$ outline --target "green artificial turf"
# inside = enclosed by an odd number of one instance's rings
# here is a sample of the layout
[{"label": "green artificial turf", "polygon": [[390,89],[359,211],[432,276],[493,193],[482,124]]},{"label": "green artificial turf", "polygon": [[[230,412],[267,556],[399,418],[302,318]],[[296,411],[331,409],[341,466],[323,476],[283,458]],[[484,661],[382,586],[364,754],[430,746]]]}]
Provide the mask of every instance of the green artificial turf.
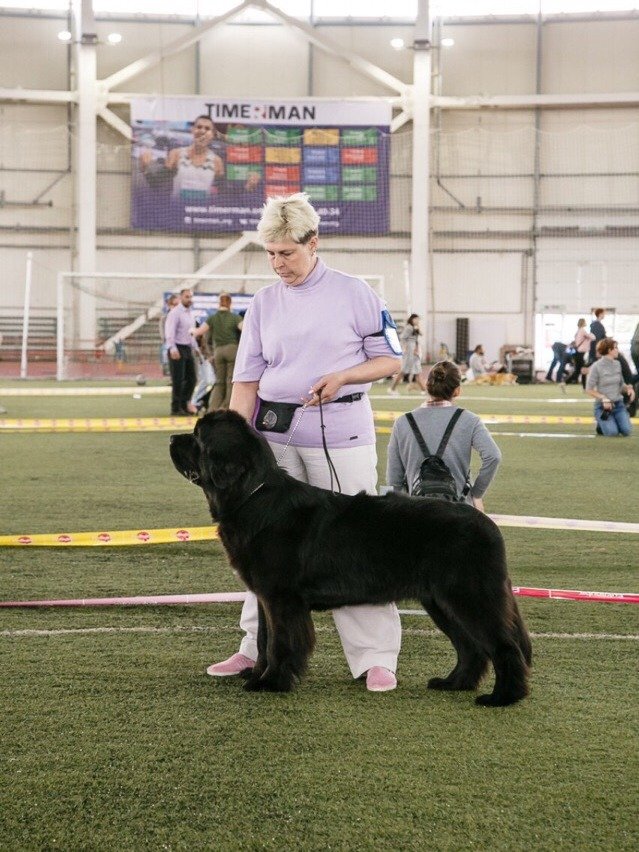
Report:
[{"label": "green artificial turf", "polygon": [[[405,615],[398,690],[373,696],[350,678],[329,614],[316,615],[318,646],[305,681],[293,695],[247,695],[236,678],[213,680],[204,674],[207,665],[237,650],[239,604],[173,607],[0,610],[0,849],[443,850],[635,850],[639,844],[638,710],[639,624],[636,605],[518,599],[533,638],[532,696],[515,707],[493,710],[474,706],[472,694],[429,693],[425,680],[446,673],[454,661],[452,649],[426,616]],[[168,433],[28,434],[1,434],[0,534],[197,526],[210,523],[202,493],[179,477],[168,457]],[[217,541],[122,548],[0,548],[0,598],[9,599],[210,592],[240,589]],[[487,512],[639,521],[636,481],[639,437],[629,439],[529,438],[495,435],[505,458],[486,500]],[[504,528],[511,575],[515,585],[637,593],[637,535]],[[1,397],[10,417],[158,416],[166,413],[169,397]],[[589,415],[589,403],[560,404],[556,386],[464,389],[463,405],[479,413]],[[508,425],[490,429],[591,434],[592,426]],[[403,411],[420,402],[387,397],[373,400],[376,408]],[[380,482],[383,478],[387,436],[379,436]]]}]

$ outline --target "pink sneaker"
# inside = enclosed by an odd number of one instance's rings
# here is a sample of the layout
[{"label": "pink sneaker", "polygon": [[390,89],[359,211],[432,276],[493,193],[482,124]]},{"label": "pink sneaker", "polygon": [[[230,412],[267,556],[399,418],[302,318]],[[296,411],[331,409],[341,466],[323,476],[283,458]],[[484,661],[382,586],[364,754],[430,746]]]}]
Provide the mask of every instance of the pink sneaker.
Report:
[{"label": "pink sneaker", "polygon": [[226,660],[208,667],[206,671],[208,675],[218,677],[233,676],[238,675],[246,669],[254,667],[255,661],[238,652]]},{"label": "pink sneaker", "polygon": [[379,692],[390,691],[395,689],[397,685],[397,681],[394,673],[387,669],[379,666],[374,666],[368,670],[366,678],[366,686],[368,691]]}]

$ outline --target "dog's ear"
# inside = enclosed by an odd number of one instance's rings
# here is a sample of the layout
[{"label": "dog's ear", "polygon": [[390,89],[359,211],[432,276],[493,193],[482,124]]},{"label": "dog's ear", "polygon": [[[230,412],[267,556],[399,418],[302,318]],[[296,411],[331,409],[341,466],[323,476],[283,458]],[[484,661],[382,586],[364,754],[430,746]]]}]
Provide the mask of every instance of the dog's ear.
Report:
[{"label": "dog's ear", "polygon": [[264,460],[264,451],[261,439],[239,414],[233,411],[224,410],[208,414],[197,423],[194,431],[200,450],[201,473],[205,482],[210,482],[215,489],[225,490],[250,476],[263,476]]},{"label": "dog's ear", "polygon": [[206,478],[210,480],[214,487],[221,490],[229,488],[246,474],[249,466],[247,457],[238,453],[230,455],[216,447],[205,447],[201,454],[202,471]]},{"label": "dog's ear", "polygon": [[175,467],[189,482],[201,486],[200,459],[200,450],[193,434],[179,434],[170,436],[170,455]]}]

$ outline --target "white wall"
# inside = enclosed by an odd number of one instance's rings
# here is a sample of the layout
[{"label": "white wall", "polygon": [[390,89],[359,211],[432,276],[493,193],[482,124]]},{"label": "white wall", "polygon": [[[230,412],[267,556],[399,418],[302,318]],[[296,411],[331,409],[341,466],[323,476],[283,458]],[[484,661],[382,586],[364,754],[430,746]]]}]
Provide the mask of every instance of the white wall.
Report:
[{"label": "white wall", "polygon": [[[454,348],[455,317],[469,317],[472,339],[480,338],[489,351],[501,343],[530,343],[531,310],[558,304],[578,313],[600,303],[630,313],[639,311],[639,108],[542,109],[536,135],[534,110],[443,111],[432,115],[433,141],[431,152],[431,232],[434,319],[430,320],[435,343],[442,340]],[[0,186],[6,201],[21,202],[26,206],[0,205],[0,309],[8,310],[20,304],[26,250],[35,251],[34,305],[54,306],[56,270],[69,269],[74,261],[73,175],[69,173],[67,107],[0,103]],[[198,78],[200,92],[219,97],[386,96],[392,93],[280,26],[226,25],[206,35],[201,42],[120,86],[122,90],[161,95],[195,94]],[[206,238],[132,233],[129,229],[129,146],[114,130],[98,122],[98,268],[103,271],[168,271],[185,274],[215,256],[233,237]],[[543,22],[541,88],[542,93],[618,92],[639,91],[639,15],[628,20]],[[535,94],[537,27],[532,20],[518,23],[445,23],[442,34],[456,39],[455,48],[441,51],[441,93],[447,95]],[[389,304],[398,315],[410,308],[405,299],[405,265],[409,255],[412,143],[410,124],[394,136],[391,148],[391,236],[380,240],[355,237],[324,239],[323,252],[328,263],[349,272],[383,274]],[[67,89],[69,49],[55,38],[63,20],[0,17],[0,79],[6,87]],[[390,49],[389,38],[401,36],[410,44],[411,28],[388,25],[319,27],[319,34],[377,63],[408,83],[412,75],[412,52]],[[122,45],[98,48],[98,73],[101,77],[193,30],[187,23],[139,21],[118,22]],[[260,253],[252,251],[231,261],[223,272],[263,272],[267,268]],[[115,28],[112,22],[98,22],[100,38]],[[27,206],[37,197],[53,206]],[[533,175],[537,163],[541,175],[537,191]],[[116,107],[119,116],[128,121],[127,108]]]}]

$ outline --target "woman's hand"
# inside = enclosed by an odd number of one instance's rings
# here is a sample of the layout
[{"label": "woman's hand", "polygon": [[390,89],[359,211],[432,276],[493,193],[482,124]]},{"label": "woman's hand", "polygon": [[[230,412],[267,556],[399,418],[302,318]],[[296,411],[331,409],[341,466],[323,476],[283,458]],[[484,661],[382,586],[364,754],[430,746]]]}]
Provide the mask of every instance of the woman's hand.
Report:
[{"label": "woman's hand", "polygon": [[474,507],[480,511],[485,512],[484,506],[483,499],[478,497],[473,497],[472,499]]},{"label": "woman's hand", "polygon": [[320,399],[320,390],[322,403],[330,402],[339,396],[339,391],[346,383],[346,378],[342,372],[334,372],[326,375],[319,379],[310,389],[311,398],[308,402],[308,406],[315,406],[319,405]]}]

